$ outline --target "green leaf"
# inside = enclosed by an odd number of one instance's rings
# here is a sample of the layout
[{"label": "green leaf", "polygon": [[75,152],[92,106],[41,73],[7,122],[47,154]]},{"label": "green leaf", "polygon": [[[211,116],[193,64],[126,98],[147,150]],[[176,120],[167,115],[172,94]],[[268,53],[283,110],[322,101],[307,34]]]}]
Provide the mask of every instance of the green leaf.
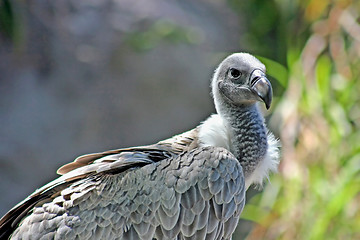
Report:
[{"label": "green leaf", "polygon": [[269,215],[269,212],[262,208],[256,205],[248,204],[247,203],[242,213],[241,214],[241,219],[249,220],[255,222],[260,223],[262,219]]},{"label": "green leaf", "polygon": [[259,56],[255,56],[266,66],[267,70],[267,74],[271,76],[277,80],[283,87],[286,87],[287,86],[288,78],[288,71],[286,67],[279,63],[270,59],[263,57]]},{"label": "green leaf", "polygon": [[320,96],[324,104],[329,104],[331,103],[327,100],[330,98],[330,90],[329,92],[330,86],[330,76],[331,72],[332,64],[327,55],[323,55],[318,59],[316,67],[316,78]]}]

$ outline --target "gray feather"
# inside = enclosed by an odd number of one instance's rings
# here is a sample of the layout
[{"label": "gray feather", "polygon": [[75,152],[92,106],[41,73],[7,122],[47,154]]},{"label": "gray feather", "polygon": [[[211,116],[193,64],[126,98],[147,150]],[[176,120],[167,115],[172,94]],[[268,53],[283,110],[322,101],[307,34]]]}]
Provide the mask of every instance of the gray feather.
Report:
[{"label": "gray feather", "polygon": [[[218,113],[217,118],[211,117],[198,127],[192,130],[149,146],[113,150],[82,156],[59,169],[59,173],[64,175],[42,187],[16,206],[0,220],[0,238],[8,237],[30,239],[214,239],[230,239],[235,229],[245,203],[245,192],[254,172],[263,179],[268,170],[262,170],[261,174],[255,172],[267,158],[268,147],[267,132],[263,119],[254,101],[264,101],[268,108],[271,101],[271,84],[263,80],[261,87],[252,88],[257,82],[250,82],[254,68],[263,77],[264,66],[255,58],[248,54],[233,54],[223,61],[215,72],[212,84],[212,89],[216,108]],[[244,80],[234,82],[229,74],[229,68],[242,68]],[[241,87],[236,83],[241,82]]]}]

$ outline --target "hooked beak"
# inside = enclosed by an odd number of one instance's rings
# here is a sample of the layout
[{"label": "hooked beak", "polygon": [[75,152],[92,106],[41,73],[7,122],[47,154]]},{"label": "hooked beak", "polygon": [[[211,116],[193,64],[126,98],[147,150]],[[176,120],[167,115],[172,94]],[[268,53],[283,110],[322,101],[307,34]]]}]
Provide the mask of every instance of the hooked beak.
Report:
[{"label": "hooked beak", "polygon": [[267,109],[269,109],[272,101],[272,87],[270,82],[266,77],[265,73],[258,69],[255,69],[250,76],[250,78],[251,90],[264,102]]}]

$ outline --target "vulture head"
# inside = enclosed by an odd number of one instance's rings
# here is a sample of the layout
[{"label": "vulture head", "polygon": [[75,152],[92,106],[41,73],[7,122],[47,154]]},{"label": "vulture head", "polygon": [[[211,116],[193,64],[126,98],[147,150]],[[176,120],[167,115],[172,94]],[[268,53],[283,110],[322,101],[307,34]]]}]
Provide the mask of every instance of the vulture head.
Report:
[{"label": "vulture head", "polygon": [[246,53],[235,53],[224,59],[215,72],[212,82],[212,94],[213,94],[217,111],[221,113],[223,109],[228,109],[229,105],[232,107],[244,107],[253,105],[258,101],[264,102],[267,109],[270,107],[272,99],[272,87],[270,82],[265,75],[266,69],[264,65],[258,59],[251,55]]}]

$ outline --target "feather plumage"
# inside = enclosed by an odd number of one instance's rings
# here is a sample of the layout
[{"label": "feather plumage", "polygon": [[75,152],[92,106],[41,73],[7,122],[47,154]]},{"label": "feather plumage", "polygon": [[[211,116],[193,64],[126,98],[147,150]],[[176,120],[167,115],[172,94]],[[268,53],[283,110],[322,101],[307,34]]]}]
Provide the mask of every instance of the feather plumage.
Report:
[{"label": "feather plumage", "polygon": [[[263,119],[255,103],[263,100],[268,108],[271,101],[271,85],[261,73],[265,68],[257,59],[247,54],[242,53],[232,55],[223,61],[216,71],[212,83],[212,90],[218,114],[213,115],[196,128],[152,145],[114,150],[80,156],[73,162],[61,167],[58,171],[62,176],[40,188],[8,212],[0,221],[0,238],[27,239],[53,238],[60,239],[185,239],[230,239],[234,231],[245,203],[245,191],[251,183],[261,183],[270,171],[274,171],[278,163],[278,144],[274,137],[267,132]],[[227,70],[235,67],[241,69],[245,78],[240,82],[244,85],[239,87]],[[262,77],[261,88],[256,86],[258,80],[251,79],[254,68]]]}]

